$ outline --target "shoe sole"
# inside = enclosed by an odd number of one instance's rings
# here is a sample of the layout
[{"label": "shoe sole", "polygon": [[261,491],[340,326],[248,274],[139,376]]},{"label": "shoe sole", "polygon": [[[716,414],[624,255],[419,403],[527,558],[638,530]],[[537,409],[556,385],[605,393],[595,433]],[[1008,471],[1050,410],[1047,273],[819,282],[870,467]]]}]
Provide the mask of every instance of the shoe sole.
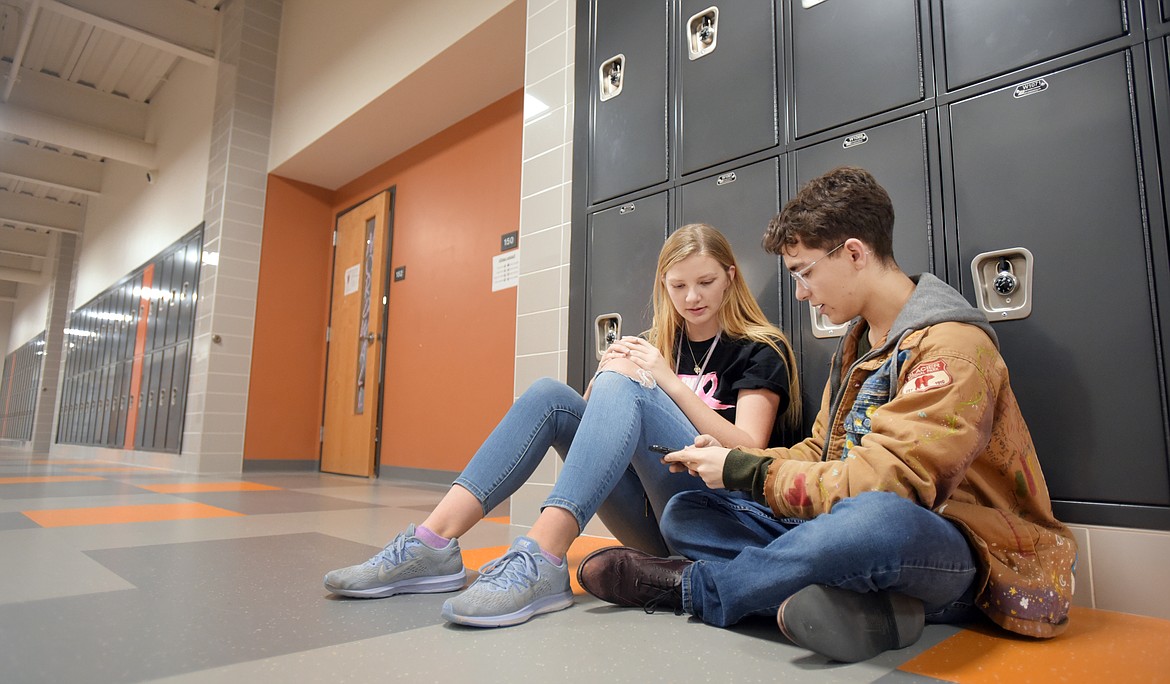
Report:
[{"label": "shoe sole", "polygon": [[924,616],[922,603],[916,599],[890,592],[859,593],[820,585],[812,585],[798,592],[782,603],[777,613],[777,621],[782,633],[795,644],[835,661],[851,663],[870,659],[888,650],[904,648],[916,642],[923,632]]},{"label": "shoe sole", "polygon": [[445,593],[459,590],[466,585],[466,571],[461,571],[451,575],[415,578],[385,585],[363,589],[345,589],[332,586],[328,583],[324,585],[327,590],[338,595],[356,598],[381,598],[401,594]]},{"label": "shoe sole", "polygon": [[573,593],[570,591],[541,598],[516,611],[507,614],[492,616],[470,616],[456,614],[448,602],[444,604],[441,615],[447,621],[456,624],[478,627],[505,627],[524,623],[536,615],[559,611],[570,607],[574,602]]}]

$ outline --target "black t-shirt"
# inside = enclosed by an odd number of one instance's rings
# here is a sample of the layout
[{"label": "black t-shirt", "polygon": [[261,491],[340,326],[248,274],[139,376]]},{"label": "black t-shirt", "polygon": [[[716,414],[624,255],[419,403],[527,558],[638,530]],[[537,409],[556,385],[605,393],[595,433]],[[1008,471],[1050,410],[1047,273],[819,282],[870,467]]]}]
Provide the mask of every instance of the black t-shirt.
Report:
[{"label": "black t-shirt", "polygon": [[[770,346],[744,338],[736,339],[722,333],[706,365],[696,393],[713,409],[730,422],[735,423],[737,397],[740,390],[765,389],[776,393],[780,398],[780,411],[775,420],[769,440],[769,446],[783,446],[783,422],[781,417],[787,407],[789,379],[786,363]],[[691,341],[689,348],[686,339],[680,339],[676,346],[678,363],[677,376],[688,386],[694,387],[697,378],[692,367],[702,364],[712,341]]]}]

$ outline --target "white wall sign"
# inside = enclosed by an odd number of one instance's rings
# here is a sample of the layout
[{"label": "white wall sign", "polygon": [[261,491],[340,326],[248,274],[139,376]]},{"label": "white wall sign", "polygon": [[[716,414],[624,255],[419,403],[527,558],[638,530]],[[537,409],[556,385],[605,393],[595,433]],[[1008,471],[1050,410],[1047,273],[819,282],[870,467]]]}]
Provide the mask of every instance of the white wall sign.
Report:
[{"label": "white wall sign", "polygon": [[360,273],[360,264],[356,264],[346,269],[344,276],[344,295],[349,295],[357,292],[359,287]]},{"label": "white wall sign", "polygon": [[517,286],[519,273],[519,250],[514,250],[493,257],[492,281],[492,292]]}]

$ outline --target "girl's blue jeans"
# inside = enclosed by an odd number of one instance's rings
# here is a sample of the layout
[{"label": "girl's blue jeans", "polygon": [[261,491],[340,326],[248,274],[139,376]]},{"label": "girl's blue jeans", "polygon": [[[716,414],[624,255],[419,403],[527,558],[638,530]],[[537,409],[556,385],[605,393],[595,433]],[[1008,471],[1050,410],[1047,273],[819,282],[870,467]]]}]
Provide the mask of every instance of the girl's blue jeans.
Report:
[{"label": "girl's blue jeans", "polygon": [[669,502],[660,525],[667,544],[679,554],[696,561],[684,571],[682,586],[683,610],[717,626],[729,626],[749,615],[775,616],[781,602],[808,585],[821,584],[861,592],[889,590],[920,599],[930,622],[952,622],[971,617],[978,570],[969,544],[958,528],[941,516],[909,500],[889,492],[867,492],[838,502],[829,513],[807,520],[775,518],[769,508],[735,492],[705,490],[681,493]]},{"label": "girl's blue jeans", "polygon": [[512,406],[455,481],[478,498],[486,514],[526,483],[551,446],[565,461],[553,489],[543,505],[562,508],[574,516],[581,530],[596,512],[611,532],[623,543],[659,556],[670,553],[656,523],[670,498],[681,492],[706,488],[702,481],[685,473],[671,474],[659,455],[648,450],[653,443],[678,448],[692,444],[698,432],[684,414],[660,388],[651,389],[616,371],[603,371],[595,377],[588,402],[569,386],[547,378],[536,381]]}]

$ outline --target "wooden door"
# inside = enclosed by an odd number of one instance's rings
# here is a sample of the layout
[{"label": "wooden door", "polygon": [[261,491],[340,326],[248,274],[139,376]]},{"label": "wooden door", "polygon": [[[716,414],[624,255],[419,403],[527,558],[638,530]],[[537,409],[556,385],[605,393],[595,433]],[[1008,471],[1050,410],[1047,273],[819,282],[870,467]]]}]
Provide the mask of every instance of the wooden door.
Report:
[{"label": "wooden door", "polygon": [[380,421],[380,382],[382,374],[383,325],[386,299],[386,267],[389,255],[391,224],[391,192],[385,191],[337,217],[336,230],[321,465],[322,472],[374,477],[377,454],[377,438]]}]

